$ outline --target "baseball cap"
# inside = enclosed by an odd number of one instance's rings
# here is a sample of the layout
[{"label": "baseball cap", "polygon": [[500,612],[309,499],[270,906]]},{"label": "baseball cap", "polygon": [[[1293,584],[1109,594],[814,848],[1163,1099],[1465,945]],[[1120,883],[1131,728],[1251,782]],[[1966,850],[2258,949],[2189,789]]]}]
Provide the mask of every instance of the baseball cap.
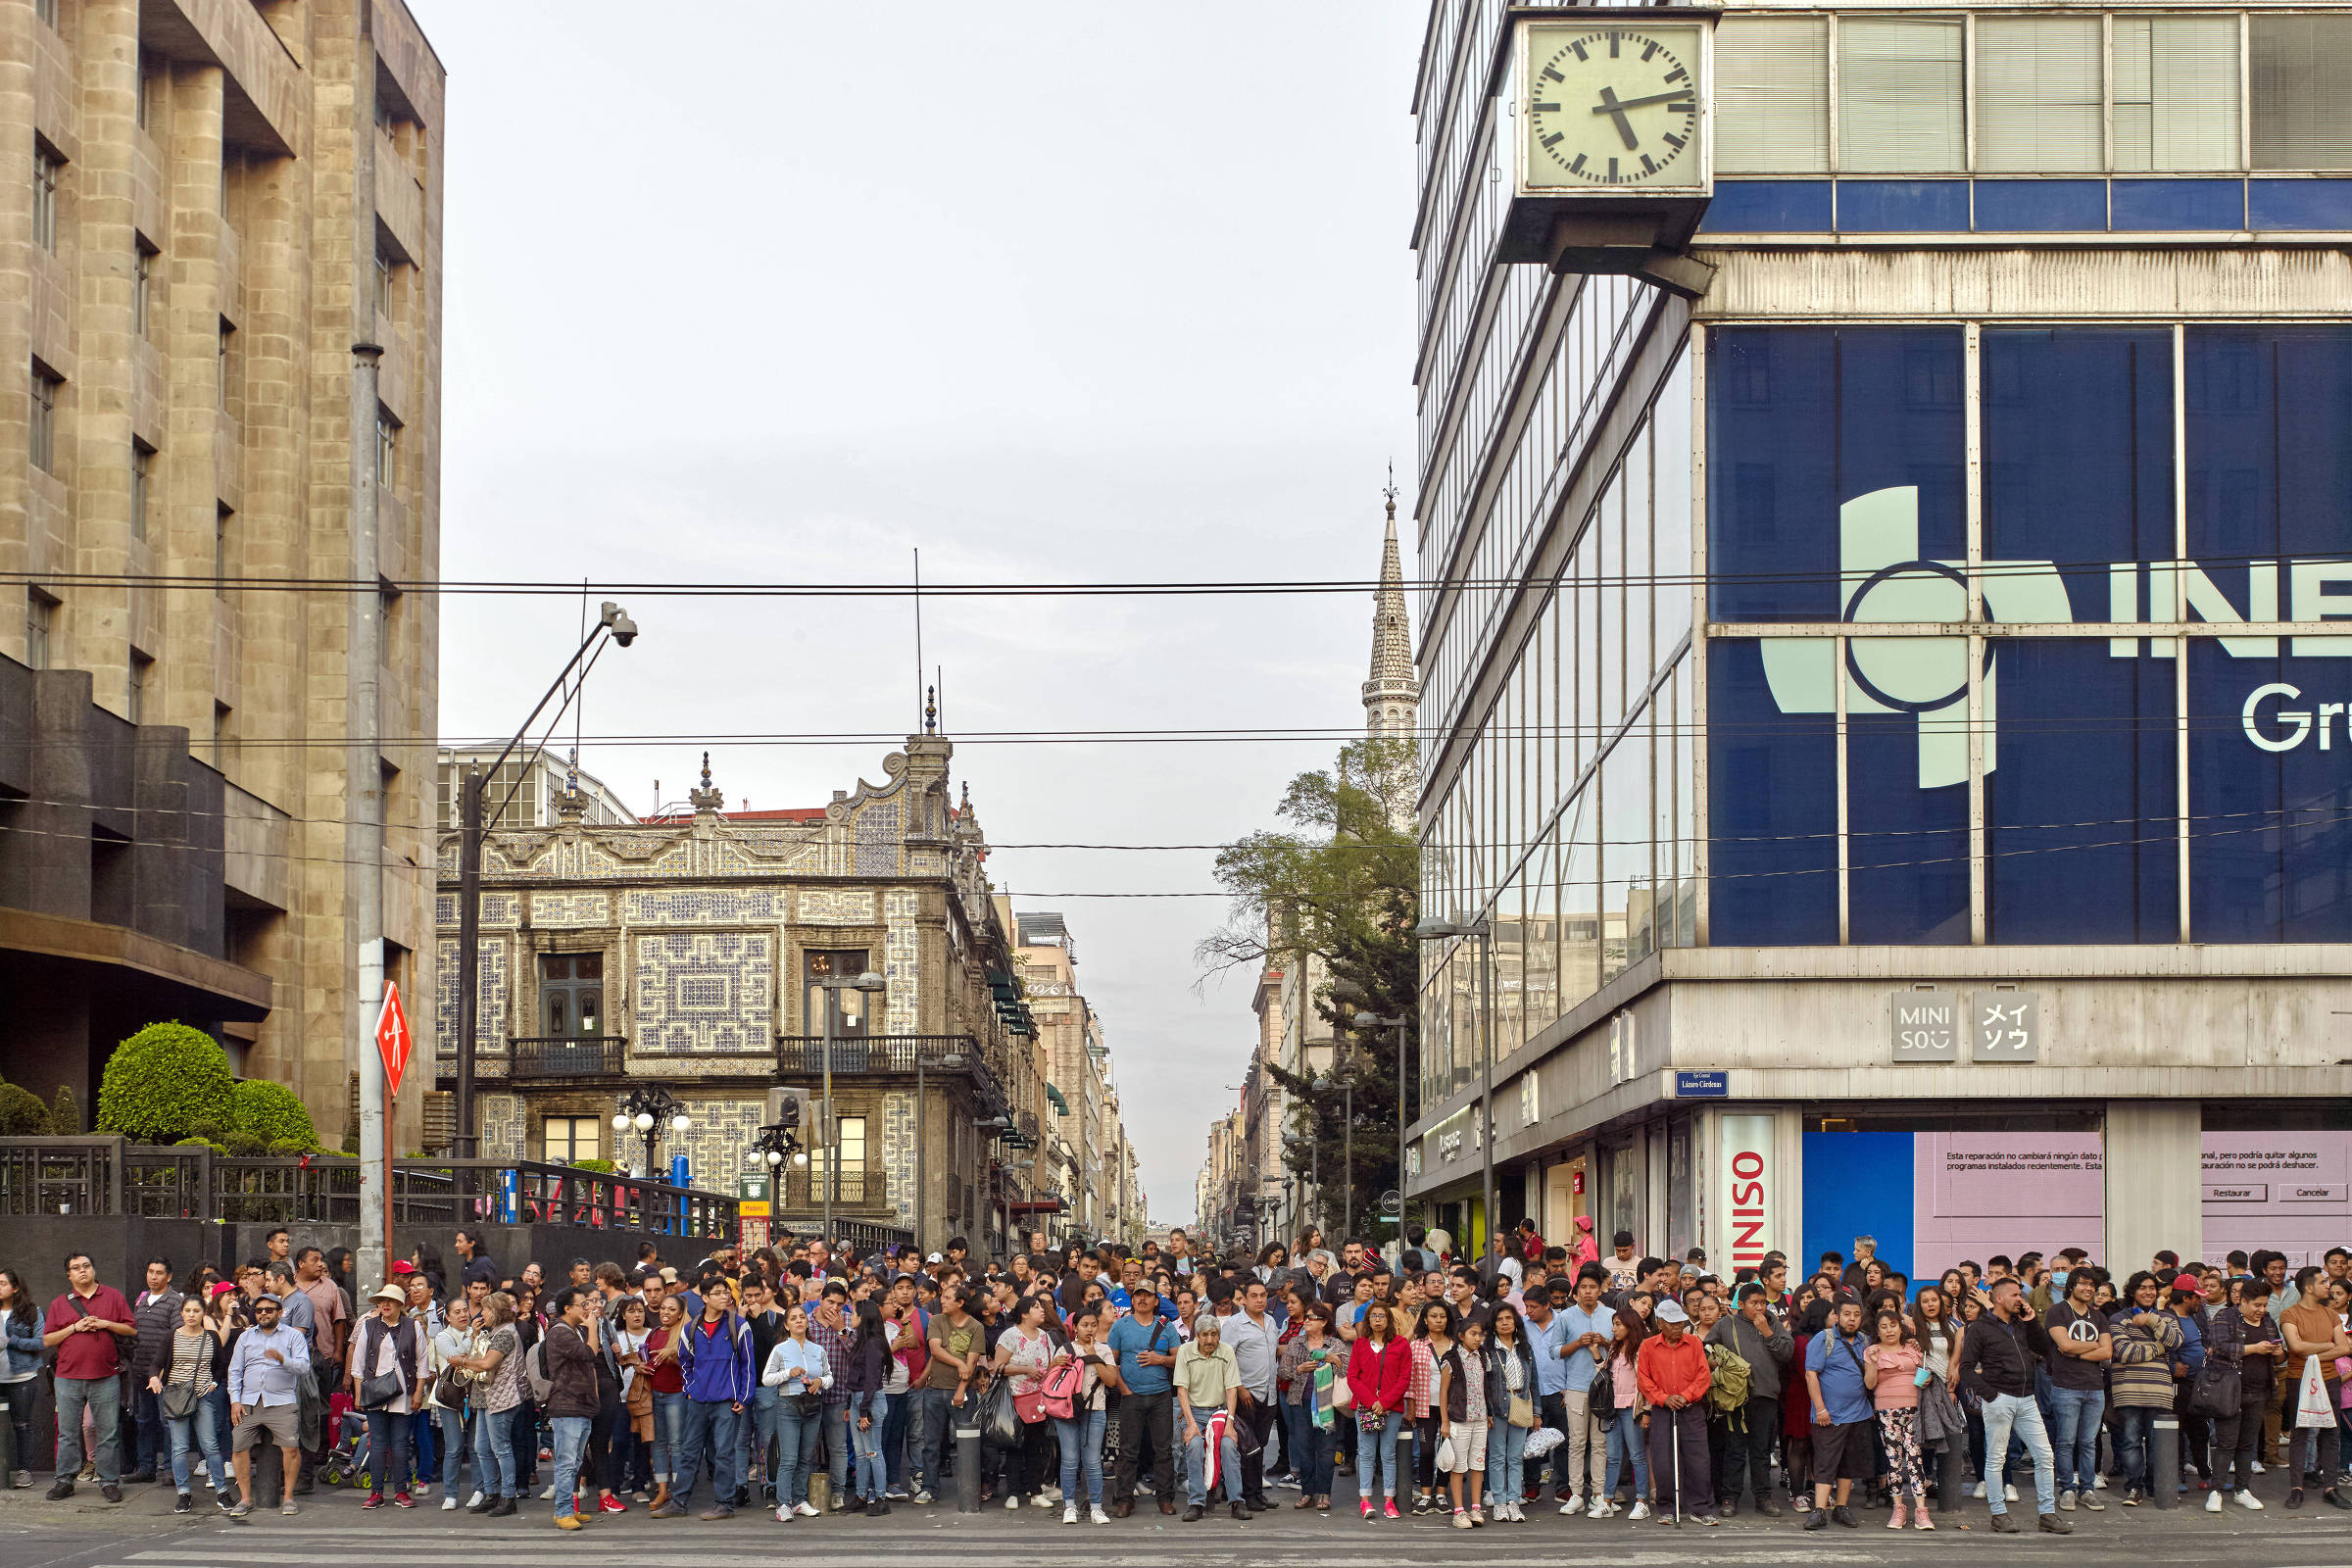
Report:
[{"label": "baseball cap", "polygon": [[416,1270],[413,1264],[406,1260],[399,1260],[392,1264],[388,1272],[394,1276],[407,1276],[415,1274]]},{"label": "baseball cap", "polygon": [[2201,1279],[2191,1274],[2183,1272],[2176,1277],[2171,1283],[2173,1289],[2201,1293],[2203,1288]]},{"label": "baseball cap", "polygon": [[1689,1321],[1688,1313],[1680,1303],[1670,1298],[1658,1303],[1654,1313],[1661,1322],[1680,1323]]}]

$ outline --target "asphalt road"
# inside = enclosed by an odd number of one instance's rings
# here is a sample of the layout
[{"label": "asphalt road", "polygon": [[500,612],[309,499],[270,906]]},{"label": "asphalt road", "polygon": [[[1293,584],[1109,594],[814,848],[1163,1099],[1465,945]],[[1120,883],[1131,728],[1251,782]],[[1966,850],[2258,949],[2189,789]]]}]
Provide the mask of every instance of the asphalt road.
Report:
[{"label": "asphalt road", "polygon": [[174,1517],[169,1486],[128,1488],[122,1505],[107,1505],[87,1484],[69,1501],[46,1503],[39,1491],[0,1491],[0,1562],[14,1568],[283,1568],[290,1562],[354,1561],[386,1568],[477,1568],[486,1562],[561,1560],[566,1568],[640,1568],[668,1563],[708,1564],[711,1552],[820,1552],[829,1568],[903,1568],[910,1553],[937,1553],[951,1562],[1011,1552],[1033,1568],[1163,1568],[1170,1563],[1248,1564],[1251,1568],[1329,1568],[1335,1550],[1378,1544],[1383,1558],[1522,1568],[1531,1553],[1588,1556],[1616,1568],[1817,1564],[1949,1568],[1956,1538],[1971,1563],[1994,1557],[2055,1568],[2179,1560],[2260,1562],[2266,1568],[2341,1568],[2352,1561],[2352,1514],[2320,1505],[2289,1513],[2278,1505],[2284,1487],[2265,1486],[2265,1511],[2135,1508],[2071,1515],[2077,1531],[2067,1538],[2034,1533],[2030,1498],[2019,1513],[2026,1534],[1993,1537],[1982,1502],[1939,1516],[1936,1533],[1887,1531],[1883,1514],[1863,1513],[1861,1528],[1804,1534],[1793,1515],[1775,1520],[1744,1515],[1719,1528],[1561,1518],[1552,1507],[1531,1508],[1529,1523],[1459,1532],[1436,1517],[1365,1524],[1344,1503],[1327,1517],[1291,1508],[1297,1494],[1275,1493],[1283,1506],[1243,1524],[1220,1512],[1188,1526],[1144,1504],[1132,1518],[1103,1526],[1062,1526],[1058,1509],[989,1510],[963,1517],[945,1507],[899,1505],[885,1521],[843,1515],[780,1525],[764,1510],[745,1510],[730,1521],[652,1520],[641,1506],[566,1537],[552,1528],[548,1504],[531,1499],[516,1518],[493,1521],[440,1508],[437,1496],[410,1511],[362,1512],[357,1492],[323,1490],[302,1500],[298,1517],[257,1512],[241,1525],[208,1514]]}]

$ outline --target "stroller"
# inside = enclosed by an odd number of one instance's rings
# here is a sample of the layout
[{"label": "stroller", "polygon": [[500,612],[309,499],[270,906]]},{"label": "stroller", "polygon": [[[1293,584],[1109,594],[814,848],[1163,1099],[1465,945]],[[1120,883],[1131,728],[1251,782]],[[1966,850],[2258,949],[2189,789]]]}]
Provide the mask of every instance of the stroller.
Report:
[{"label": "stroller", "polygon": [[373,1478],[373,1456],[366,1423],[352,1407],[348,1395],[337,1394],[331,1397],[328,1418],[331,1442],[319,1469],[319,1478],[328,1486],[348,1485],[369,1491]]}]

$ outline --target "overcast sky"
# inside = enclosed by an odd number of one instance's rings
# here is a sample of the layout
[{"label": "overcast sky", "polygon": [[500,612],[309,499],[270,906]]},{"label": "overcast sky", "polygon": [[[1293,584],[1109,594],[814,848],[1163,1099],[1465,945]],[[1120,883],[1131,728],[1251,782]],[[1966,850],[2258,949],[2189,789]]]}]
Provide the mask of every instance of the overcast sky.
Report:
[{"label": "overcast sky", "polygon": [[[408,0],[449,71],[443,571],[452,578],[714,581],[905,580],[914,546],[932,583],[1369,577],[1377,570],[1384,464],[1413,466],[1410,79],[1425,8],[1408,0],[1199,0],[1180,8],[698,2],[674,9],[610,0]],[[945,666],[948,731],[1361,725],[1370,598],[1332,596],[939,600],[925,607],[925,657]],[[730,805],[813,806],[880,770],[891,744],[752,745],[726,734],[908,732],[918,711],[907,602],[636,597],[637,646],[606,655],[588,687],[583,763],[640,810],[684,793],[700,745],[620,746],[597,736],[706,735]],[[1003,850],[989,867],[1019,908],[1065,912],[1085,992],[1101,1012],[1155,1220],[1188,1220],[1208,1119],[1231,1105],[1253,1040],[1246,975],[1196,992],[1195,942],[1224,916],[1220,901],[1074,898],[1077,893],[1211,890],[1210,854]],[[1291,774],[1329,760],[1329,742],[958,745],[955,765],[993,843],[1212,843],[1261,827]],[[456,739],[512,730],[576,641],[577,601],[452,596],[443,612],[441,733]]]}]

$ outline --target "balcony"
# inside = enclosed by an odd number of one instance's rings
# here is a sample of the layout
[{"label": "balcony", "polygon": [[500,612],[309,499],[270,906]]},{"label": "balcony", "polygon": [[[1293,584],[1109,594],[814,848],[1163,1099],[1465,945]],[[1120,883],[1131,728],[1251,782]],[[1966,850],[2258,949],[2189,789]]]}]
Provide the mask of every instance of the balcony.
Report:
[{"label": "balcony", "polygon": [[[973,1037],[961,1035],[877,1035],[836,1037],[832,1042],[831,1071],[835,1077],[890,1074],[912,1076],[919,1065],[928,1074],[969,1077],[987,1115],[1005,1107],[1003,1095]],[[776,1041],[777,1075],[788,1081],[815,1081],[825,1072],[825,1041],[818,1036],[782,1036]],[[945,1061],[952,1054],[961,1059],[951,1069]]]},{"label": "balcony", "polygon": [[515,1080],[539,1080],[624,1075],[627,1037],[510,1037],[510,1077]]}]

